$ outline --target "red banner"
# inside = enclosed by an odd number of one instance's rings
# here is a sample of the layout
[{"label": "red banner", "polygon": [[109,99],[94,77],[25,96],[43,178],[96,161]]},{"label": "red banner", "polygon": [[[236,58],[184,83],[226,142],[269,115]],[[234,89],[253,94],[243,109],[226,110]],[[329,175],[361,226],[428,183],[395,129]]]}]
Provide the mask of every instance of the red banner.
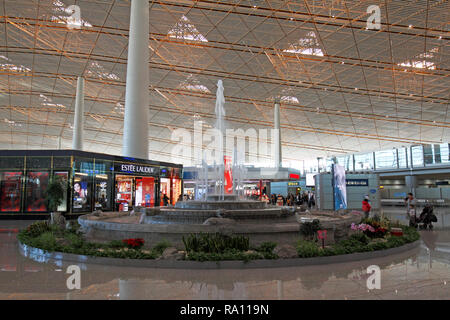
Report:
[{"label": "red banner", "polygon": [[233,192],[232,174],[231,161],[232,161],[231,157],[227,156],[224,156],[224,184],[225,182],[224,189],[226,194],[232,194]]}]

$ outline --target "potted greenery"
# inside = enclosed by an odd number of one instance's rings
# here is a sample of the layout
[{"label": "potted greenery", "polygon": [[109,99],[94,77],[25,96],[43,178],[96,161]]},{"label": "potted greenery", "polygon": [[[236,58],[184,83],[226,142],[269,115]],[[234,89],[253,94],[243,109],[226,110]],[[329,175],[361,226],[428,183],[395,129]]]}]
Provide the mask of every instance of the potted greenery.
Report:
[{"label": "potted greenery", "polygon": [[51,216],[50,223],[53,224],[59,224],[63,225],[66,223],[62,220],[66,220],[61,215],[61,214],[57,212],[58,206],[61,205],[64,199],[65,187],[65,183],[60,177],[54,176],[49,183],[47,187],[46,194],[46,199],[48,203],[48,208],[50,212]]}]

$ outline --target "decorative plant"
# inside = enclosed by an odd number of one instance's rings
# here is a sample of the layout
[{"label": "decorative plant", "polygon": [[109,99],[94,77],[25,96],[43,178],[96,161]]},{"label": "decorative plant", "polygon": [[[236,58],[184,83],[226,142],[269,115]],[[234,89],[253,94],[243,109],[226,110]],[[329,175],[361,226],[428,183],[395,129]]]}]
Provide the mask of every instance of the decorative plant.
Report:
[{"label": "decorative plant", "polygon": [[65,184],[63,181],[60,177],[53,177],[53,178],[49,183],[46,190],[46,199],[48,202],[48,207],[50,212],[56,211],[59,205],[61,205],[64,199],[65,188]]},{"label": "decorative plant", "polygon": [[386,234],[388,230],[388,229],[381,227],[380,224],[376,223],[373,225],[368,224],[364,223],[357,225],[353,223],[352,222],[351,229],[356,231],[357,230],[361,231],[366,235],[371,238],[383,238]]},{"label": "decorative plant", "polygon": [[244,236],[230,236],[218,233],[214,234],[204,234],[191,234],[186,238],[182,238],[185,248],[187,252],[194,252],[217,253],[222,253],[228,250],[248,251],[249,247],[249,238]]},{"label": "decorative plant", "polygon": [[126,239],[122,240],[123,243],[127,245],[128,248],[133,249],[140,249],[144,244],[144,240],[140,238],[135,238],[137,239]]},{"label": "decorative plant", "polygon": [[317,231],[321,229],[320,221],[317,219],[316,219],[311,222],[303,222],[300,227],[300,233],[306,238],[311,240],[315,238]]}]

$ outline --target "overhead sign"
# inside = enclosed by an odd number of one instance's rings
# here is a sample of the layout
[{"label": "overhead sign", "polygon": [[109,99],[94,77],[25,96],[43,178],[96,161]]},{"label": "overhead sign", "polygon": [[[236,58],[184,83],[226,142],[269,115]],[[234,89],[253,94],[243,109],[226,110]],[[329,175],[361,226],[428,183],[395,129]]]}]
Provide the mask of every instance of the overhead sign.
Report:
[{"label": "overhead sign", "polygon": [[300,184],[298,181],[296,182],[288,182],[288,186],[299,186]]},{"label": "overhead sign", "polygon": [[349,187],[353,187],[368,186],[368,179],[346,179],[346,186]]}]

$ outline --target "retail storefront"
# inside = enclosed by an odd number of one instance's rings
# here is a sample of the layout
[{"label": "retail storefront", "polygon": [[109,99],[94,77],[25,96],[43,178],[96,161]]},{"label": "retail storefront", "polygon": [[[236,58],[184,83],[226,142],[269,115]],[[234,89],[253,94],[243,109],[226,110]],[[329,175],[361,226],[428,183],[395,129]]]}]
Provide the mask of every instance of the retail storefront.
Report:
[{"label": "retail storefront", "polygon": [[45,192],[51,177],[58,176],[64,181],[66,190],[64,201],[59,207],[59,211],[70,213],[78,213],[91,212],[97,209],[108,211],[118,210],[125,211],[137,206],[153,207],[164,203],[163,198],[165,193],[169,199],[168,203],[175,204],[182,191],[182,165],[101,154],[69,150],[0,150],[0,214],[32,214],[47,213],[47,203],[45,199]]}]

